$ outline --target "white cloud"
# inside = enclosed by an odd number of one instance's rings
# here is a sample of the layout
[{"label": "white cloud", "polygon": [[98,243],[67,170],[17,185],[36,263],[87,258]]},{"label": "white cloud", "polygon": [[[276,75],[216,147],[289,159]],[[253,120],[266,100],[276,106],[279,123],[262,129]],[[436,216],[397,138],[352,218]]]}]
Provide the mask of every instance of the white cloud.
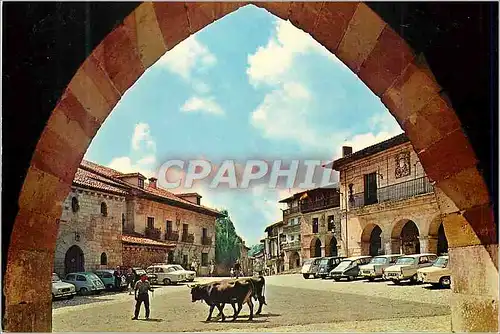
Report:
[{"label": "white cloud", "polygon": [[276,26],[275,35],[271,37],[266,46],[258,48],[255,53],[248,56],[248,63],[247,74],[252,85],[257,86],[262,83],[269,84],[277,84],[282,83],[286,80],[288,72],[293,70],[293,66],[294,59],[297,55],[312,52],[319,53],[338,63],[343,64],[336,57],[320,44],[315,41],[310,35],[292,25],[289,21],[277,19]]},{"label": "white cloud", "polygon": [[202,94],[209,93],[211,89],[209,85],[202,81],[197,79],[193,79],[192,82],[192,86],[194,91],[200,94]]},{"label": "white cloud", "polygon": [[210,97],[202,98],[204,97],[193,96],[185,102],[183,106],[181,107],[181,111],[186,112],[196,112],[212,114],[217,115],[223,115],[224,111],[220,105],[216,102],[214,97]]},{"label": "white cloud", "polygon": [[158,66],[163,66],[172,72],[177,74],[186,80],[190,80],[192,75],[193,71],[198,70],[202,71],[216,64],[217,63],[217,59],[213,53],[204,45],[198,41],[194,35],[192,35],[177,45],[171,50],[167,51],[157,62]]},{"label": "white cloud", "polygon": [[156,175],[154,168],[156,161],[156,143],[151,134],[149,124],[145,123],[137,123],[131,136],[131,152],[130,156],[114,157],[107,166],[123,173],[127,173],[138,172],[149,178]]}]

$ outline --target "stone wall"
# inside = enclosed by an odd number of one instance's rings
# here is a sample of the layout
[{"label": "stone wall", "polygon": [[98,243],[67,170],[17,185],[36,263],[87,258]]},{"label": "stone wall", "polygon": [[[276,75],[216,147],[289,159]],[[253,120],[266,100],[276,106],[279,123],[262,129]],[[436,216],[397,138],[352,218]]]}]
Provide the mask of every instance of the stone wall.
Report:
[{"label": "stone wall", "polygon": [[[122,228],[122,213],[125,213],[125,198],[121,196],[110,195],[105,193],[73,187],[63,203],[63,209],[60,221],[56,245],[54,264],[54,271],[61,276],[65,274],[65,256],[70,247],[76,245],[82,249],[84,256],[84,269],[88,271],[103,268],[112,268],[122,264],[122,244],[121,240]],[[76,213],[72,211],[72,197],[77,197],[79,209]],[[101,202],[106,203],[108,216],[104,217],[101,213]],[[107,264],[101,265],[101,253],[106,253]]]},{"label": "stone wall", "polygon": [[167,255],[167,249],[160,247],[140,246],[123,244],[122,248],[123,260],[123,265],[129,267],[137,267],[146,268],[151,265],[155,263],[164,263],[166,259]]},{"label": "stone wall", "polygon": [[[147,224],[147,217],[154,217],[154,227],[160,229],[161,233],[161,239],[165,241],[166,221],[171,221],[173,231],[179,233],[179,240],[174,251],[174,262],[189,267],[194,259],[199,263],[198,275],[208,275],[209,266],[201,266],[202,258],[202,253],[208,253],[208,264],[211,260],[215,261],[215,217],[143,198],[135,198],[128,201],[131,209],[127,209],[128,216],[131,221],[127,222],[127,226],[133,227],[135,232],[144,234]],[[185,243],[181,242],[183,224],[188,224],[188,234],[194,234],[194,243]],[[212,241],[212,245],[202,245],[202,228],[207,228],[207,235]],[[187,255],[187,263],[184,263],[185,255]]]},{"label": "stone wall", "polygon": [[[314,257],[315,244],[315,240],[319,239],[321,243],[321,256],[331,256],[331,242],[334,241],[333,237],[335,237],[337,244],[337,252],[340,257],[344,248],[342,245],[343,235],[341,234],[342,226],[340,217],[341,217],[340,209],[337,207],[324,210],[315,211],[302,215],[300,219],[301,237],[301,258],[306,259]],[[335,234],[328,230],[328,223],[327,221],[329,216],[333,216],[334,218]],[[318,233],[313,233],[313,219],[318,218]]]}]

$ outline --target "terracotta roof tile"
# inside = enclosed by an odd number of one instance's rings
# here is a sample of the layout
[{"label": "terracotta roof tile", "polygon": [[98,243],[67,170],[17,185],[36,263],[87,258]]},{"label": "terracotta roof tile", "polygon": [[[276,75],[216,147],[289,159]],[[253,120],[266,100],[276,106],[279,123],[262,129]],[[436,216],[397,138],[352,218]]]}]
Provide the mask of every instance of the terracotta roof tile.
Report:
[{"label": "terracotta roof tile", "polygon": [[175,247],[175,243],[167,243],[158,241],[143,237],[139,237],[128,235],[122,235],[122,242],[126,243],[135,244],[136,244],[165,247],[170,248]]},{"label": "terracotta roof tile", "polygon": [[121,184],[117,183],[110,179],[105,178],[97,174],[95,174],[89,171],[78,168],[73,181],[77,185],[88,187],[98,190],[106,191],[120,194],[124,195],[128,193],[127,189],[122,186]]}]

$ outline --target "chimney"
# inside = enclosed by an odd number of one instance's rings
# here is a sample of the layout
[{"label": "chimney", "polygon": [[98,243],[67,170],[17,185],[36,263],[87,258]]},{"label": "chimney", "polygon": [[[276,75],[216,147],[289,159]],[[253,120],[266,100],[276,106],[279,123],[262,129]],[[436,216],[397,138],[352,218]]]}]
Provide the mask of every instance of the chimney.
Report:
[{"label": "chimney", "polygon": [[342,146],[342,157],[344,157],[348,156],[352,154],[352,149],[353,151],[352,147],[348,146]]},{"label": "chimney", "polygon": [[157,187],[157,178],[152,177],[150,178],[149,179],[149,186],[152,188],[156,189]]}]

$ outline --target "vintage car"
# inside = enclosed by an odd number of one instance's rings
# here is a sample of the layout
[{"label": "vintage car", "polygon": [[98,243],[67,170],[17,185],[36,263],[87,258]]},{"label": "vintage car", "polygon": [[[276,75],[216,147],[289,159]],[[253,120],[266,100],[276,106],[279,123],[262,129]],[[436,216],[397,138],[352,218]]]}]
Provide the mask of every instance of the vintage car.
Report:
[{"label": "vintage car", "polygon": [[166,285],[176,284],[182,282],[187,281],[186,274],[184,270],[180,269],[175,265],[167,264],[156,264],[148,267],[146,270],[147,273],[156,275],[156,282],[160,282]]},{"label": "vintage car", "polygon": [[192,282],[195,280],[196,276],[196,272],[191,270],[187,270],[182,267],[181,265],[175,264],[171,264],[171,266],[180,271],[184,272],[184,273],[186,277],[186,281],[191,282]]},{"label": "vintage car", "polygon": [[360,266],[361,276],[368,279],[369,281],[373,281],[377,278],[383,278],[384,269],[390,266],[394,265],[397,259],[403,255],[399,254],[392,254],[390,255],[381,255],[373,257],[369,263],[365,265]]},{"label": "vintage car", "polygon": [[327,278],[330,271],[338,265],[345,257],[326,257],[321,259],[317,275],[318,276],[323,279]]},{"label": "vintage car", "polygon": [[304,278],[307,279],[311,277],[311,276],[316,277],[317,272],[318,270],[319,264],[322,258],[319,257],[315,258],[305,259],[301,269],[301,272]]},{"label": "vintage car", "polygon": [[440,256],[431,266],[417,270],[417,278],[419,282],[432,284],[434,286],[440,286],[444,288],[450,288],[451,284],[451,273],[449,267],[449,256]]},{"label": "vintage car", "polygon": [[116,286],[116,284],[114,274],[115,270],[111,269],[98,269],[100,270],[95,270],[94,272],[101,280],[104,284],[107,290],[123,290],[127,288],[127,283],[125,279],[125,276],[121,276],[119,286]]},{"label": "vintage car", "polygon": [[344,259],[335,268],[330,271],[329,276],[333,278],[336,281],[338,281],[342,278],[347,278],[348,281],[352,281],[359,276],[360,272],[359,266],[369,263],[372,257],[370,256],[358,256],[356,257],[352,257]]},{"label": "vintage car", "polygon": [[91,272],[78,272],[74,273],[68,273],[63,281],[64,282],[73,284],[77,293],[81,295],[85,295],[90,293],[94,293],[98,294],[105,290],[105,287],[103,283],[97,275]]},{"label": "vintage car", "polygon": [[437,255],[429,253],[425,253],[423,254],[405,255],[400,257],[393,266],[388,267],[384,271],[384,279],[390,280],[395,284],[400,284],[401,281],[408,280],[412,283],[417,283],[417,270],[422,268],[431,266],[433,262],[437,259]]},{"label": "vintage car", "polygon": [[61,298],[65,298],[72,299],[76,294],[76,290],[74,285],[69,283],[63,282],[56,273],[52,273],[52,298],[54,299]]}]

